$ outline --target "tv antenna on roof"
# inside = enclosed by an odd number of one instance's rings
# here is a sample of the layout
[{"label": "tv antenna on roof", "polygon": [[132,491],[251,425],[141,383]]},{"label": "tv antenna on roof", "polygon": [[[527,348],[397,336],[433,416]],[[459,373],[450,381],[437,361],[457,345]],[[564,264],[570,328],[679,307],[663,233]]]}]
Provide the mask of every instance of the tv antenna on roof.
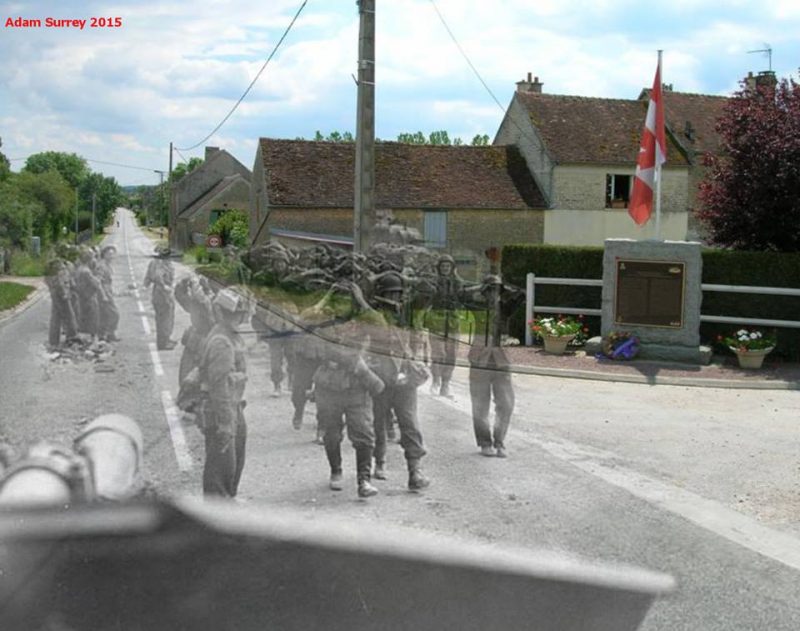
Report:
[{"label": "tv antenna on roof", "polygon": [[764,43],[765,48],[755,50],[747,51],[748,54],[753,53],[766,53],[768,57],[769,63],[769,71],[772,71],[771,61],[772,49],[768,43]]}]

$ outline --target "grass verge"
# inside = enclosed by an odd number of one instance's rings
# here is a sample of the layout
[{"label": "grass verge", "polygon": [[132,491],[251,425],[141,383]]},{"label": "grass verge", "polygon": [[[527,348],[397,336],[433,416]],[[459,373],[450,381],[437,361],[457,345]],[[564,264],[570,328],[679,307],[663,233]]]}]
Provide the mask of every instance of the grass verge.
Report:
[{"label": "grass verge", "polygon": [[0,282],[0,311],[8,310],[16,306],[25,300],[30,293],[34,291],[34,287],[11,282]]}]

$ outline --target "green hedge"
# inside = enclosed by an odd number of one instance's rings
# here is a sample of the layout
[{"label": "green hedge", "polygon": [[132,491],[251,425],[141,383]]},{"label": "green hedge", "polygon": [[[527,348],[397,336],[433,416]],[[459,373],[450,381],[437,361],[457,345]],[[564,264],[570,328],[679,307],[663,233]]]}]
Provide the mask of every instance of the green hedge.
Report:
[{"label": "green hedge", "polygon": [[[800,253],[749,252],[713,249],[704,249],[702,253],[703,265],[703,283],[710,284],[743,285],[800,288]],[[530,271],[541,277],[602,278],[603,248],[542,245],[511,245],[503,247],[502,272],[506,282],[525,288],[525,275]],[[800,320],[800,297],[793,297],[715,292],[703,292],[702,314],[787,320]],[[536,290],[536,303],[553,306],[600,308],[601,287],[538,286]],[[778,343],[775,355],[794,360],[800,359],[800,329],[777,329]],[[716,341],[718,335],[731,333],[737,329],[736,325],[704,323],[700,327],[701,342],[719,347]],[[510,320],[510,335],[524,339],[524,306],[515,311]],[[591,335],[598,335],[600,328],[599,317],[586,317]]]}]

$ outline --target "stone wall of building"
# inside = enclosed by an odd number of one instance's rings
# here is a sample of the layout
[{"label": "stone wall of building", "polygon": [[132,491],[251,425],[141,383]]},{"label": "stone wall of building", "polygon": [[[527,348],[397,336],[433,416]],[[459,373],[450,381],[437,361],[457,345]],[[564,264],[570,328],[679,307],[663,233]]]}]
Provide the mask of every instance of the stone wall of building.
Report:
[{"label": "stone wall of building", "polygon": [[493,141],[493,145],[516,145],[523,156],[548,205],[552,207],[554,196],[554,166],[544,147],[544,143],[538,131],[531,123],[528,111],[514,97]]}]

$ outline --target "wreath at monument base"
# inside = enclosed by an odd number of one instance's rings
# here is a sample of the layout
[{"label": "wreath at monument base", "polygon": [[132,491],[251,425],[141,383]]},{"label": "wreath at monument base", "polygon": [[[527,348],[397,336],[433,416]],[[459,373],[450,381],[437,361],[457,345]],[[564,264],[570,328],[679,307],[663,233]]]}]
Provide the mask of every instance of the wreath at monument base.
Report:
[{"label": "wreath at monument base", "polygon": [[604,339],[602,349],[605,356],[611,359],[620,360],[629,360],[634,358],[638,355],[640,348],[640,340],[636,335],[630,332],[621,332],[613,331]]}]

